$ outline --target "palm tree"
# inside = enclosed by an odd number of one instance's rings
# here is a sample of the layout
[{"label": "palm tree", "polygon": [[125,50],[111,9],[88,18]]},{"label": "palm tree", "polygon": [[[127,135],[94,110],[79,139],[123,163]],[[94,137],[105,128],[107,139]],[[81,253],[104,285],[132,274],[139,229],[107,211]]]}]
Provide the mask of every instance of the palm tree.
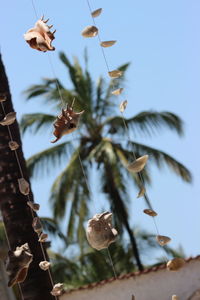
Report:
[{"label": "palm tree", "polygon": [[[78,242],[82,250],[84,246],[85,234],[83,223],[88,218],[91,195],[87,185],[90,179],[91,166],[97,169],[98,184],[109,202],[115,217],[115,222],[119,231],[126,230],[129,236],[138,268],[143,269],[134,235],[129,223],[129,215],[127,211],[128,188],[126,183],[131,181],[140,188],[140,182],[137,174],[130,174],[123,165],[133,160],[133,150],[137,157],[148,153],[151,161],[160,168],[162,164],[166,164],[179,176],[186,182],[191,182],[191,175],[187,168],[175,159],[163,151],[138,143],[131,139],[124,139],[126,132],[122,118],[116,112],[116,98],[111,93],[113,86],[117,88],[123,86],[124,74],[116,83],[113,79],[108,83],[101,77],[94,83],[88,70],[86,57],[86,65],[83,69],[76,57],[72,64],[64,53],[60,53],[60,59],[67,69],[72,86],[72,88],[65,87],[58,78],[48,79],[43,79],[42,83],[31,86],[26,91],[27,99],[31,99],[41,95],[43,100],[53,107],[56,113],[60,113],[61,105],[60,96],[69,105],[75,97],[75,110],[85,110],[77,136],[71,135],[67,142],[63,137],[62,142],[30,157],[27,162],[30,175],[35,175],[37,170],[41,169],[45,170],[45,166],[54,165],[65,160],[61,174],[56,178],[51,190],[51,201],[55,218],[64,218],[68,201],[72,201],[67,232],[69,242]],[[164,128],[170,129],[180,136],[183,134],[183,124],[179,117],[169,112],[144,111],[125,120],[128,132],[152,134],[157,130]],[[38,112],[24,115],[21,121],[21,127],[24,133],[30,128],[32,132],[36,132],[47,127],[51,128],[57,115]],[[150,171],[146,167],[142,174],[145,183],[150,183]],[[118,68],[125,73],[130,64],[125,64]],[[150,204],[147,196],[146,201]]]}]

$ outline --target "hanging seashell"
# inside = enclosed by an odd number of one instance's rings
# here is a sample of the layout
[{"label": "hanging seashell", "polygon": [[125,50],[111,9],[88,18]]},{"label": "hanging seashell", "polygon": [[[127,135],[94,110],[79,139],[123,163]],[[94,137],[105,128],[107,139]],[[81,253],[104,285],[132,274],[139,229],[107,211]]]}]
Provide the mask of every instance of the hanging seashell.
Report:
[{"label": "hanging seashell", "polygon": [[34,217],[32,224],[32,226],[34,230],[38,235],[41,234],[42,230],[42,225],[40,219],[38,217]]},{"label": "hanging seashell", "polygon": [[4,126],[8,125],[6,126],[13,124],[15,122],[16,118],[16,112],[11,112],[9,113],[8,113],[0,123],[0,124]]},{"label": "hanging seashell", "polygon": [[19,148],[19,144],[15,141],[10,141],[8,145],[9,145],[9,148],[13,151],[18,149]]},{"label": "hanging seashell", "polygon": [[137,173],[142,171],[145,166],[148,159],[148,155],[145,155],[137,159],[128,165],[127,168],[129,171]]},{"label": "hanging seashell", "polygon": [[180,298],[176,295],[172,295],[172,300],[179,300]]},{"label": "hanging seashell", "polygon": [[150,209],[144,209],[143,212],[148,215],[152,217],[158,216],[157,215],[157,214],[154,210]]},{"label": "hanging seashell", "polygon": [[117,41],[115,40],[112,40],[108,41],[102,41],[100,44],[101,46],[105,48],[113,46]]},{"label": "hanging seashell", "polygon": [[34,211],[36,212],[37,211],[40,209],[40,205],[31,201],[27,201],[27,205]]},{"label": "hanging seashell", "polygon": [[47,261],[42,261],[39,263],[39,267],[43,270],[45,271],[49,269],[51,265],[51,263]]},{"label": "hanging seashell", "polygon": [[62,114],[58,116],[56,120],[53,125],[55,129],[53,133],[56,138],[56,139],[51,142],[54,143],[58,141],[62,136],[70,133],[74,131],[78,128],[78,124],[81,116],[84,112],[85,111],[78,112],[74,112],[72,107],[71,107],[67,105],[67,107],[66,109],[62,109]]},{"label": "hanging seashell", "polygon": [[30,186],[28,182],[23,178],[19,178],[21,179],[18,179],[18,183],[20,192],[24,195],[28,195],[30,191]]},{"label": "hanging seashell", "polygon": [[7,98],[5,94],[0,94],[0,102],[4,102],[8,99]]},{"label": "hanging seashell", "polygon": [[93,37],[97,36],[98,32],[98,28],[94,26],[88,26],[82,31],[81,35],[82,33],[82,36],[87,38],[89,37]]},{"label": "hanging seashell", "polygon": [[45,52],[47,51],[51,51],[55,50],[55,46],[54,48],[51,44],[54,39],[55,39],[54,35],[56,31],[55,29],[52,33],[50,30],[51,29],[53,25],[48,26],[46,23],[48,22],[48,19],[46,20],[45,21],[43,16],[42,18],[35,23],[35,27],[29,30],[24,34],[24,38],[31,48],[36,49],[36,50]]},{"label": "hanging seashell", "polygon": [[176,271],[183,267],[185,263],[185,260],[182,258],[173,258],[173,259],[168,261],[166,267],[167,265],[167,269],[170,271]]},{"label": "hanging seashell", "polygon": [[171,238],[166,236],[158,235],[156,237],[157,242],[162,246],[166,245],[167,244],[171,241]]},{"label": "hanging seashell", "polygon": [[122,88],[118,88],[120,89],[117,89],[113,91],[112,92],[113,95],[120,95],[124,89]]},{"label": "hanging seashell", "polygon": [[139,194],[138,192],[137,198],[139,198],[143,196],[144,196],[144,195],[146,191],[145,187],[143,185],[140,189]]},{"label": "hanging seashell", "polygon": [[108,246],[116,240],[117,232],[112,226],[112,213],[106,212],[103,213],[94,215],[94,217],[88,221],[86,232],[87,239],[90,245],[94,248],[98,250],[105,249],[103,248],[108,248]]},{"label": "hanging seashell", "polygon": [[102,12],[102,8],[98,8],[100,9],[94,10],[91,14],[93,18],[94,18],[98,17],[101,13]]},{"label": "hanging seashell", "polygon": [[6,265],[6,269],[9,279],[8,284],[9,288],[17,283],[23,282],[26,278],[29,266],[33,259],[33,255],[31,253],[29,248],[28,243],[25,244],[19,247],[16,247],[16,250],[14,251],[9,250]]},{"label": "hanging seashell", "polygon": [[108,73],[111,78],[120,78],[118,77],[122,76],[123,72],[119,70],[115,70],[108,72]]},{"label": "hanging seashell", "polygon": [[52,290],[51,293],[53,296],[59,296],[64,292],[63,288],[63,284],[62,283],[58,283],[54,285]]},{"label": "hanging seashell", "polygon": [[119,107],[121,113],[123,113],[125,110],[128,103],[128,102],[129,101],[125,100],[122,102],[121,103]]},{"label": "hanging seashell", "polygon": [[42,243],[46,242],[46,241],[48,238],[48,234],[44,233],[41,233],[41,234],[38,241]]}]

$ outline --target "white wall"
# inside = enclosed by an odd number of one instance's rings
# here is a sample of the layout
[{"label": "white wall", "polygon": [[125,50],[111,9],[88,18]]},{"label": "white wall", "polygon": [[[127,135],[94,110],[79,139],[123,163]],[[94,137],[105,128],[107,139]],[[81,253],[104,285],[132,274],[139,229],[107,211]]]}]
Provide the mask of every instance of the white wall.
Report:
[{"label": "white wall", "polygon": [[[200,260],[196,259],[186,263],[184,267],[180,270],[176,272],[171,272],[164,269],[133,277],[126,279],[114,281],[92,289],[88,289],[79,291],[74,291],[65,294],[59,299],[64,300],[131,300],[131,295],[134,294],[136,300],[171,300],[172,295],[174,294],[180,297],[180,300],[187,300],[194,292],[200,288]],[[195,298],[195,300],[200,300],[200,298]]]}]

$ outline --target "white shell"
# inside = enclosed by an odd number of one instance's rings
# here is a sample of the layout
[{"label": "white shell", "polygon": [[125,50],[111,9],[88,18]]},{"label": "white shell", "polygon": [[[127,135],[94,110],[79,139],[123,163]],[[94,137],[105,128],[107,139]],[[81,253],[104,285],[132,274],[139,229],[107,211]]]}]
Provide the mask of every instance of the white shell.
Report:
[{"label": "white shell", "polygon": [[51,293],[53,296],[60,296],[63,292],[63,284],[62,283],[58,283],[54,285],[52,290]]},{"label": "white shell", "polygon": [[116,40],[112,40],[108,41],[102,41],[100,44],[101,46],[107,48],[105,47],[110,47],[114,45],[116,42]]},{"label": "white shell", "polygon": [[39,267],[43,270],[45,271],[49,269],[51,265],[51,263],[47,261],[42,261],[39,263]]},{"label": "white shell", "polygon": [[38,241],[42,243],[46,242],[46,241],[48,238],[48,234],[44,233],[40,233],[42,234],[40,235]]},{"label": "white shell", "polygon": [[157,215],[157,214],[154,210],[150,209],[144,209],[143,212],[148,215],[152,217],[158,216]]},{"label": "white shell", "polygon": [[27,201],[27,205],[34,211],[38,211],[40,209],[40,205],[31,201]]},{"label": "white shell", "polygon": [[9,148],[13,151],[18,149],[19,148],[19,144],[15,141],[10,141],[8,145],[9,145]]},{"label": "white shell", "polygon": [[94,215],[94,217],[88,221],[86,232],[87,239],[90,245],[94,248],[98,250],[105,249],[103,248],[108,248],[108,246],[116,240],[116,238],[117,234],[118,234],[116,229],[112,227],[112,213],[106,212],[103,213]]},{"label": "white shell", "polygon": [[166,245],[167,244],[171,241],[171,238],[166,236],[158,235],[156,237],[157,242],[162,246]]},{"label": "white shell", "polygon": [[18,183],[20,192],[24,195],[28,195],[30,191],[30,187],[28,182],[23,178],[19,178],[21,179],[18,179]]},{"label": "white shell", "polygon": [[4,126],[8,125],[6,126],[13,124],[15,122],[16,118],[16,112],[11,112],[9,113],[8,113],[0,123],[0,124]]},{"label": "white shell", "polygon": [[144,195],[146,191],[145,187],[143,185],[140,189],[140,191],[138,193],[137,198],[139,198],[143,196],[144,196]]},{"label": "white shell", "polygon": [[101,14],[102,10],[102,8],[101,8],[94,10],[91,14],[93,18],[97,17]]},{"label": "white shell", "polygon": [[98,33],[98,28],[95,26],[88,26],[82,31],[81,35],[82,33],[82,37],[83,36],[88,38],[89,37],[95,37]]},{"label": "white shell", "polygon": [[168,270],[171,271],[176,271],[183,267],[185,263],[185,260],[182,258],[174,258],[166,263],[168,264],[166,265]]},{"label": "white shell", "polygon": [[127,106],[128,102],[129,101],[125,100],[122,102],[121,103],[119,107],[121,113],[123,113],[125,110]]},{"label": "white shell", "polygon": [[120,78],[118,77],[122,76],[123,72],[119,70],[112,70],[114,71],[109,71],[108,73],[111,78]]},{"label": "white shell", "polygon": [[137,159],[128,165],[127,168],[129,171],[138,173],[138,172],[142,171],[145,166],[148,159],[148,155],[145,155]]},{"label": "white shell", "polygon": [[116,96],[121,94],[124,89],[122,88],[118,88],[120,89],[117,89],[113,91],[112,92],[113,95],[117,95]]}]

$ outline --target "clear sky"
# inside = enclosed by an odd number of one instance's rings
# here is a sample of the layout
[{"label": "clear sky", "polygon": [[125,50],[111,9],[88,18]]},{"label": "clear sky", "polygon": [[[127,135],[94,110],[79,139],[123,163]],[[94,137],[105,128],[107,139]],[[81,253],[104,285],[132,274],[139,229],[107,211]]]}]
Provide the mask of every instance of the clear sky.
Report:
[{"label": "clear sky", "polygon": [[[131,116],[141,111],[151,109],[159,111],[167,110],[176,113],[185,121],[185,136],[180,139],[174,134],[164,130],[155,137],[149,138],[142,137],[137,140],[161,149],[172,155],[189,168],[193,175],[193,184],[189,185],[183,182],[167,169],[159,171],[152,166],[153,185],[149,190],[149,194],[154,207],[159,214],[157,221],[160,233],[172,237],[172,246],[182,245],[187,256],[200,254],[200,215],[199,183],[200,167],[199,152],[200,148],[198,128],[200,128],[199,105],[200,91],[199,87],[200,71],[200,38],[199,34],[200,22],[200,0],[175,0],[162,1],[158,0],[122,1],[91,0],[92,9],[103,7],[103,14],[96,20],[103,40],[116,39],[118,43],[111,48],[105,50],[110,68],[113,69],[126,62],[131,62],[131,67],[127,73],[126,94],[129,103],[126,112],[126,116]],[[19,120],[23,113],[30,112],[49,111],[48,107],[42,106],[38,98],[27,103],[22,92],[25,88],[34,83],[39,83],[41,77],[53,77],[46,52],[42,53],[30,48],[23,39],[23,34],[34,25],[36,18],[30,0],[23,0],[19,1],[7,0],[1,4],[0,46],[9,79],[14,104]],[[50,19],[50,23],[57,29],[56,38],[53,43],[57,50],[50,54],[52,59],[57,76],[69,87],[69,83],[65,69],[58,59],[58,51],[65,51],[68,57],[77,56],[82,61],[84,48],[87,47],[89,54],[89,65],[95,81],[100,74],[107,76],[106,69],[96,37],[92,39],[84,39],[80,33],[85,26],[92,24],[86,0],[62,1],[34,0],[39,17],[43,14]],[[59,170],[55,169],[54,174],[41,177],[33,181],[33,189],[35,196],[35,200],[41,204],[41,215],[50,215],[50,207],[48,200],[50,186],[53,179]],[[130,207],[133,225],[138,225],[151,232],[155,232],[152,220],[143,214],[144,203],[142,199],[136,199],[136,191],[133,191]],[[23,139],[26,158],[35,153],[50,146],[51,132],[51,127],[48,133],[44,133],[34,136],[27,134]]]}]

